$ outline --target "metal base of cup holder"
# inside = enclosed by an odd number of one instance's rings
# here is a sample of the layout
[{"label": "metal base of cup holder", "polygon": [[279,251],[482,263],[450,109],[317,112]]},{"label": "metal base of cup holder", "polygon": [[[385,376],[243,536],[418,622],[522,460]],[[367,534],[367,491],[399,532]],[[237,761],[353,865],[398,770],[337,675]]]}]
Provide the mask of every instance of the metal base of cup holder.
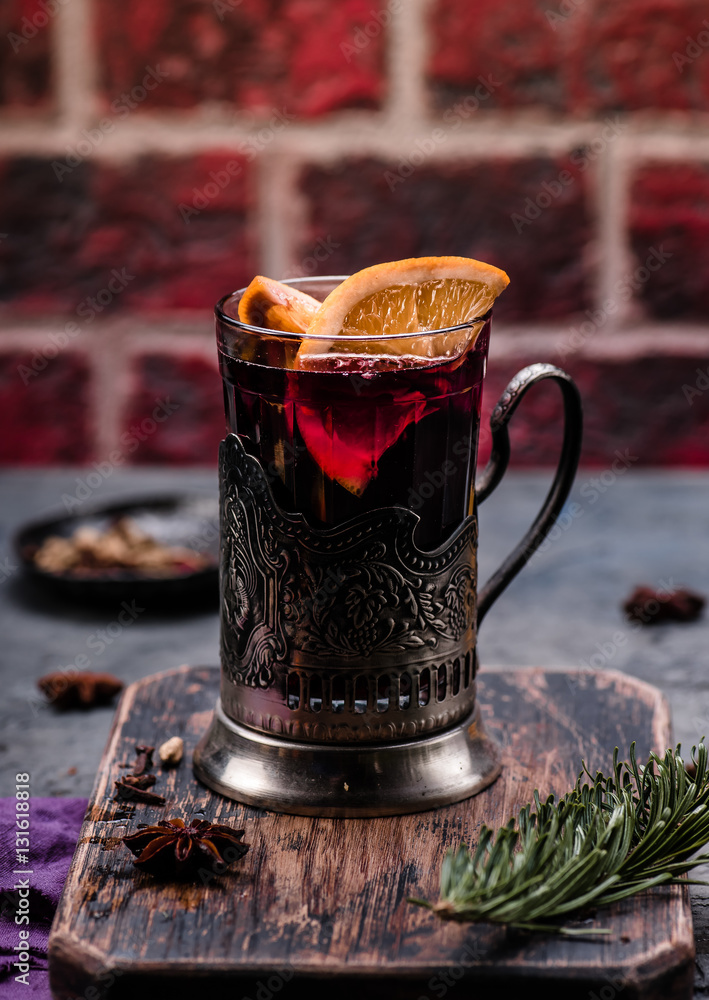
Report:
[{"label": "metal base of cup holder", "polygon": [[413,740],[363,745],[337,745],[297,741],[257,732],[228,719],[218,703],[209,729],[195,750],[193,763],[196,776],[211,789],[240,802],[278,812],[327,817],[356,817],[394,815],[421,811],[461,801],[488,787],[501,772],[501,757],[497,745],[485,733],[477,711],[452,728]]}]

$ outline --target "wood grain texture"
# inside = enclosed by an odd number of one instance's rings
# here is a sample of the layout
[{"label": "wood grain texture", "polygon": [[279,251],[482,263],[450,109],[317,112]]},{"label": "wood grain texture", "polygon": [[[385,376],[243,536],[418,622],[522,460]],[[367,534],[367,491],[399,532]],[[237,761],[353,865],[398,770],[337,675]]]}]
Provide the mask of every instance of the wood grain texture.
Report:
[{"label": "wood grain texture", "polygon": [[[630,677],[614,673],[531,669],[484,671],[479,680],[479,699],[489,733],[503,746],[504,772],[493,786],[466,802],[409,816],[375,819],[315,819],[266,812],[226,800],[199,785],[190,768],[191,751],[207,726],[218,689],[218,670],[186,667],[136,683],[123,693],[50,939],[51,985],[57,998],[192,998],[207,985],[210,998],[270,1000],[307,988],[312,997],[366,995],[370,998],[440,997],[459,988],[480,998],[513,986],[548,998],[606,996],[623,988],[622,998],[691,998],[694,948],[687,887],[660,888],[593,914],[588,924],[612,928],[609,938],[577,940],[515,933],[503,928],[445,923],[407,902],[407,896],[437,899],[441,859],[447,848],[475,840],[480,824],[501,825],[539,790],[563,794],[573,783],[584,758],[591,769],[609,767],[616,744],[624,756],[634,738],[640,758],[672,744],[667,706],[657,690]],[[164,884],[137,870],[120,838],[142,823],[195,814],[243,828],[252,850],[226,874],[205,885]],[[113,781],[124,773],[136,743],[156,744],[175,734],[185,739],[186,757],[177,769],[160,773],[154,790],[168,797],[166,808],[111,802]]]}]

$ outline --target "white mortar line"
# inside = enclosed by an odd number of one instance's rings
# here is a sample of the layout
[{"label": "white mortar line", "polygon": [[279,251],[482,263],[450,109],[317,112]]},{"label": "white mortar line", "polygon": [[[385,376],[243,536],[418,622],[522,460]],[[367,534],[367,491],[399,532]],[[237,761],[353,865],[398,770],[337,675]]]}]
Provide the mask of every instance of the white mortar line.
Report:
[{"label": "white mortar line", "polygon": [[[0,349],[5,352],[14,351],[25,351],[30,353],[36,349],[40,350],[47,345],[52,343],[51,337],[63,331],[67,323],[71,321],[64,317],[53,319],[43,317],[33,321],[25,319],[20,321],[15,318],[3,317],[0,326]],[[89,334],[83,331],[70,340],[69,346],[63,349],[61,353],[88,348]]]},{"label": "white mortar line", "polygon": [[[201,310],[175,321],[133,315],[104,321],[97,320],[90,331],[81,331],[61,353],[89,350],[97,343],[102,351],[114,343],[117,347],[116,355],[130,359],[139,354],[154,352],[181,356],[196,354],[217,365],[212,316],[210,310]],[[646,323],[626,327],[620,336],[611,337],[594,334],[587,338],[574,357],[627,357],[651,355],[696,355],[709,358],[709,327],[698,324],[660,324]],[[574,324],[570,319],[569,323],[539,321],[522,325],[494,321],[491,342],[491,355],[498,356],[523,354],[531,350],[535,353],[545,350],[549,353]],[[31,351],[45,347],[51,335],[63,329],[66,318],[54,322],[44,319],[16,322],[0,331],[0,353]]]},{"label": "white mortar line", "polygon": [[709,123],[705,115],[699,128],[694,118],[683,124],[679,122],[671,122],[664,128],[657,128],[645,130],[638,130],[634,137],[633,154],[639,160],[680,162],[695,159],[709,159]]},{"label": "white mortar line", "polygon": [[525,363],[541,360],[557,364],[561,367],[576,361],[592,360],[624,361],[642,357],[665,357],[669,356],[709,358],[709,328],[695,326],[670,325],[671,334],[668,338],[668,327],[659,325],[631,327],[612,337],[596,332],[584,340],[578,350],[566,352],[562,350],[568,339],[570,326],[547,326],[515,327],[500,325],[494,327],[490,343],[490,356],[493,361],[505,358],[526,358]]},{"label": "white mortar line", "polygon": [[[176,326],[172,324],[165,325],[159,333],[155,331],[154,324],[144,319],[136,321],[132,318],[108,322],[97,341],[96,395],[100,402],[96,425],[98,454],[106,456],[114,449],[122,451],[121,436],[126,429],[127,408],[136,384],[135,362],[141,355],[153,353],[166,355],[170,357],[196,355],[202,357],[214,367],[214,393],[221,401],[221,390],[217,364],[217,355],[212,322],[203,334],[193,334],[186,325],[179,337],[175,337]],[[110,340],[111,348],[101,357],[102,344]]]},{"label": "white mortar line", "polygon": [[298,192],[297,184],[299,167],[296,158],[270,151],[258,163],[258,186],[256,216],[256,226],[260,244],[260,266],[262,273],[279,278],[288,276],[295,264],[297,253],[297,234],[302,232],[304,206]]},{"label": "white mortar line", "polygon": [[[625,135],[619,135],[615,141],[607,146],[599,163],[596,208],[598,223],[597,267],[598,281],[596,307],[605,318],[598,331],[604,336],[612,335],[629,320],[633,310],[632,303],[620,296],[617,287],[618,281],[629,271],[632,258],[628,244],[627,225],[629,174],[626,139]],[[608,313],[607,307],[610,302],[615,304],[617,311]]]},{"label": "white mortar line", "polygon": [[432,0],[390,0],[388,7],[392,18],[386,37],[387,47],[387,71],[385,75],[389,89],[385,105],[385,111],[393,127],[399,129],[402,124],[409,125],[420,122],[426,118],[429,108],[426,80],[426,68],[428,56],[428,40],[427,21]]},{"label": "white mortar line", "polygon": [[122,340],[117,331],[107,324],[105,329],[95,331],[91,344],[92,377],[90,389],[91,395],[90,415],[94,437],[94,446],[97,460],[102,461],[119,445],[121,408],[123,403],[126,361]]},{"label": "white mortar line", "polygon": [[57,100],[60,118],[59,126],[67,126],[75,135],[80,133],[81,128],[90,125],[97,108],[95,92],[97,72],[97,60],[92,7],[90,0],[71,0],[60,7],[57,13],[54,26],[54,56]]},{"label": "white mortar line", "polygon": [[[480,160],[509,156],[516,157],[563,154],[593,139],[604,128],[606,120],[555,122],[525,113],[476,112],[453,132],[438,115],[426,121],[399,116],[394,124],[387,113],[345,111],[321,122],[295,121],[273,138],[268,152],[290,156],[296,152],[312,161],[324,163],[348,156],[377,156],[396,162],[408,145],[429,138],[436,128],[447,134],[428,158],[435,163],[458,157]],[[260,125],[235,117],[221,123],[198,115],[157,114],[137,111],[125,118],[116,120],[113,131],[104,135],[90,157],[114,161],[127,160],[146,153],[187,156],[206,150],[220,149],[237,153],[258,131]],[[9,153],[53,155],[64,153],[66,144],[80,139],[80,129],[87,125],[86,109],[91,105],[88,70],[77,65],[75,77],[64,76],[66,105],[70,90],[82,98],[84,110],[68,123],[0,121],[0,148]],[[637,122],[630,118],[625,139],[637,158],[668,160],[709,159],[709,135],[702,132],[663,131],[643,132]]]},{"label": "white mortar line", "polygon": [[[137,357],[144,354],[156,353],[182,357],[193,355],[200,356],[217,368],[217,348],[215,339],[213,319],[209,317],[209,329],[202,333],[185,332],[176,340],[173,325],[166,329],[154,324],[141,320],[129,322],[119,321],[124,327],[123,345],[129,369]],[[217,380],[217,391],[220,386]]]}]

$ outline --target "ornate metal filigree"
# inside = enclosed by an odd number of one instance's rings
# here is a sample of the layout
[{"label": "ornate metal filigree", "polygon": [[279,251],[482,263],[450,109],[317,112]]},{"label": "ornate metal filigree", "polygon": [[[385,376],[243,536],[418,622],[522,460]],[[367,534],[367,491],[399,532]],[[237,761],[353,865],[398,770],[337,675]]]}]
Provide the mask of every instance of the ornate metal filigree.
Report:
[{"label": "ornate metal filigree", "polygon": [[[292,668],[321,671],[331,677],[334,671],[374,674],[420,669],[431,663],[451,662],[474,647],[476,620],[475,604],[477,523],[471,515],[444,545],[431,553],[420,550],[413,539],[419,516],[405,508],[391,507],[364,514],[334,529],[314,529],[302,515],[286,513],[277,505],[260,463],[246,452],[238,436],[231,434],[221,445],[221,647],[225,679],[245,691],[238,713],[242,720],[279,716],[278,726],[287,729],[286,676]],[[436,718],[449,718],[449,708],[459,714],[464,706],[437,707]],[[429,726],[434,706],[424,711],[418,704],[410,707],[411,714],[425,714]],[[363,728],[369,720],[355,717],[356,724]],[[258,705],[257,690],[265,692]],[[299,705],[301,717],[308,706]]]}]

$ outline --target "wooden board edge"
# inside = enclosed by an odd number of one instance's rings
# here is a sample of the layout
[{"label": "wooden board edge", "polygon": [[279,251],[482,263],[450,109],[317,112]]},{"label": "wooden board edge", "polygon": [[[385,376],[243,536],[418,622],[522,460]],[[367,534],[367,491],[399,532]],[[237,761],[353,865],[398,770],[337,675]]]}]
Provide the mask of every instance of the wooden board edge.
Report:
[{"label": "wooden board edge", "polygon": [[[470,966],[464,970],[454,962],[450,964],[459,971],[454,984],[462,984],[485,1000],[513,991],[546,997],[550,1000],[610,996],[608,988],[630,1000],[691,1000],[694,980],[694,959],[688,950],[668,950],[664,961],[608,968],[601,979],[582,970],[573,981],[565,977],[563,969],[550,966],[531,968],[509,968],[505,980],[489,975],[489,970]],[[91,972],[81,965],[82,947],[73,948],[73,942],[66,954],[59,955],[64,985],[53,991],[54,1000],[101,1000],[114,995],[113,986],[118,989],[121,1000],[131,997],[141,1000],[163,995],[166,989],[179,1000],[199,992],[204,969],[192,962],[175,964],[167,973],[164,965],[149,962],[130,969],[97,965]],[[438,977],[438,987],[442,987],[441,974],[447,968],[440,964],[403,969],[392,969],[376,965],[347,969],[308,965],[297,968],[294,984],[309,992],[315,1000],[328,1000],[334,987],[347,1000],[361,997],[363,991],[373,991],[378,1000],[389,990],[397,997],[402,986],[411,991],[410,996],[429,994],[431,980]],[[223,965],[211,965],[210,972],[215,996],[238,996],[262,986],[269,974],[277,973],[281,967],[277,963],[267,970],[258,965],[240,967],[238,971]]]},{"label": "wooden board edge", "polygon": [[[639,963],[633,967],[628,979],[635,987],[640,997],[656,997],[671,1000],[676,997],[693,997],[694,968],[696,954],[692,936],[689,942],[666,944],[649,962]],[[666,993],[666,984],[671,977],[678,988],[687,987],[687,993],[674,992]],[[690,914],[689,922],[690,932],[692,923]]]},{"label": "wooden board edge", "polygon": [[105,777],[110,763],[114,758],[118,736],[141,690],[168,676],[188,673],[200,668],[183,665],[177,668],[148,676],[128,685],[121,694],[100,760],[79,835],[77,846],[74,851],[61,896],[50,930],[48,945],[50,981],[54,964],[68,962],[69,966],[78,954],[89,956],[90,963],[102,967],[103,957],[99,954],[86,949],[85,945],[64,934],[61,928],[68,902],[68,893],[81,859],[81,842],[92,823],[92,808],[101,796],[105,796]]},{"label": "wooden board edge", "polygon": [[546,674],[558,674],[592,676],[602,682],[612,683],[616,688],[637,693],[645,704],[653,710],[653,742],[658,752],[662,752],[673,746],[671,712],[668,700],[660,689],[641,678],[616,670],[593,670],[583,667],[549,666],[510,667],[502,665],[486,665],[481,667],[477,675],[477,680],[484,679],[486,673],[542,676]]},{"label": "wooden board edge", "polygon": [[49,945],[49,983],[52,997],[56,1000],[73,1000],[77,997],[81,997],[85,1000],[100,1000],[113,986],[122,973],[120,969],[109,962],[106,955],[82,941],[59,930],[51,933]]},{"label": "wooden board edge", "polygon": [[[123,973],[119,967],[110,964],[108,956],[86,945],[58,926],[64,900],[63,893],[50,936],[50,980],[54,994],[60,1000],[68,1000],[76,995],[86,996],[91,988],[91,1000],[98,1000]],[[691,916],[687,901],[683,931],[679,940],[665,946],[655,955],[632,966],[623,966],[622,973],[633,986],[632,996],[674,999],[692,995],[673,991],[666,994],[645,992],[658,977],[673,977],[678,984],[687,966],[692,972],[695,954]],[[126,688],[117,706],[89,801],[90,806],[101,800],[106,791],[106,782],[102,777],[115,757],[118,737],[141,692],[168,678],[208,670],[218,676],[218,667],[184,665],[140,679]],[[653,709],[653,728],[658,740],[658,750],[670,745],[667,741],[671,728],[668,702],[659,690],[642,680],[618,671],[594,671],[593,675],[617,688],[642,694],[642,701]],[[512,675],[563,673],[590,673],[582,668],[545,667],[515,668],[486,668],[482,671]],[[298,968],[299,975],[314,975],[319,978],[339,975],[322,967],[318,969]],[[355,972],[355,978],[373,973],[387,977],[387,971],[378,967],[369,970],[362,967]],[[241,967],[240,975],[263,975],[263,968]],[[66,992],[66,983],[74,984],[80,980],[84,983],[76,992]],[[78,862],[80,847],[76,850],[66,885]],[[151,969],[146,962],[143,972],[159,974],[160,968]],[[176,971],[194,972],[189,962]],[[56,971],[62,974],[62,984],[55,986]],[[85,817],[81,835],[91,823]],[[424,971],[425,975],[439,972],[438,968]],[[393,970],[393,974],[401,975],[401,970]],[[688,888],[683,886],[682,891],[688,894]]]},{"label": "wooden board edge", "polygon": [[[68,901],[68,894],[82,860],[81,842],[93,824],[92,811],[95,804],[106,797],[106,777],[116,752],[116,744],[123,726],[141,692],[166,678],[180,676],[207,669],[219,672],[219,667],[200,667],[184,664],[175,668],[149,675],[130,684],[124,689],[118,702],[100,760],[77,843],[50,930],[48,945],[48,963],[51,994],[60,998],[86,995],[89,989],[97,990],[96,997],[100,996],[112,986],[120,971],[110,963],[107,956],[67,933],[62,926],[65,921],[65,910],[71,911]],[[74,984],[80,982],[84,984],[74,992]],[[72,983],[70,992],[66,992],[66,983]]]}]

